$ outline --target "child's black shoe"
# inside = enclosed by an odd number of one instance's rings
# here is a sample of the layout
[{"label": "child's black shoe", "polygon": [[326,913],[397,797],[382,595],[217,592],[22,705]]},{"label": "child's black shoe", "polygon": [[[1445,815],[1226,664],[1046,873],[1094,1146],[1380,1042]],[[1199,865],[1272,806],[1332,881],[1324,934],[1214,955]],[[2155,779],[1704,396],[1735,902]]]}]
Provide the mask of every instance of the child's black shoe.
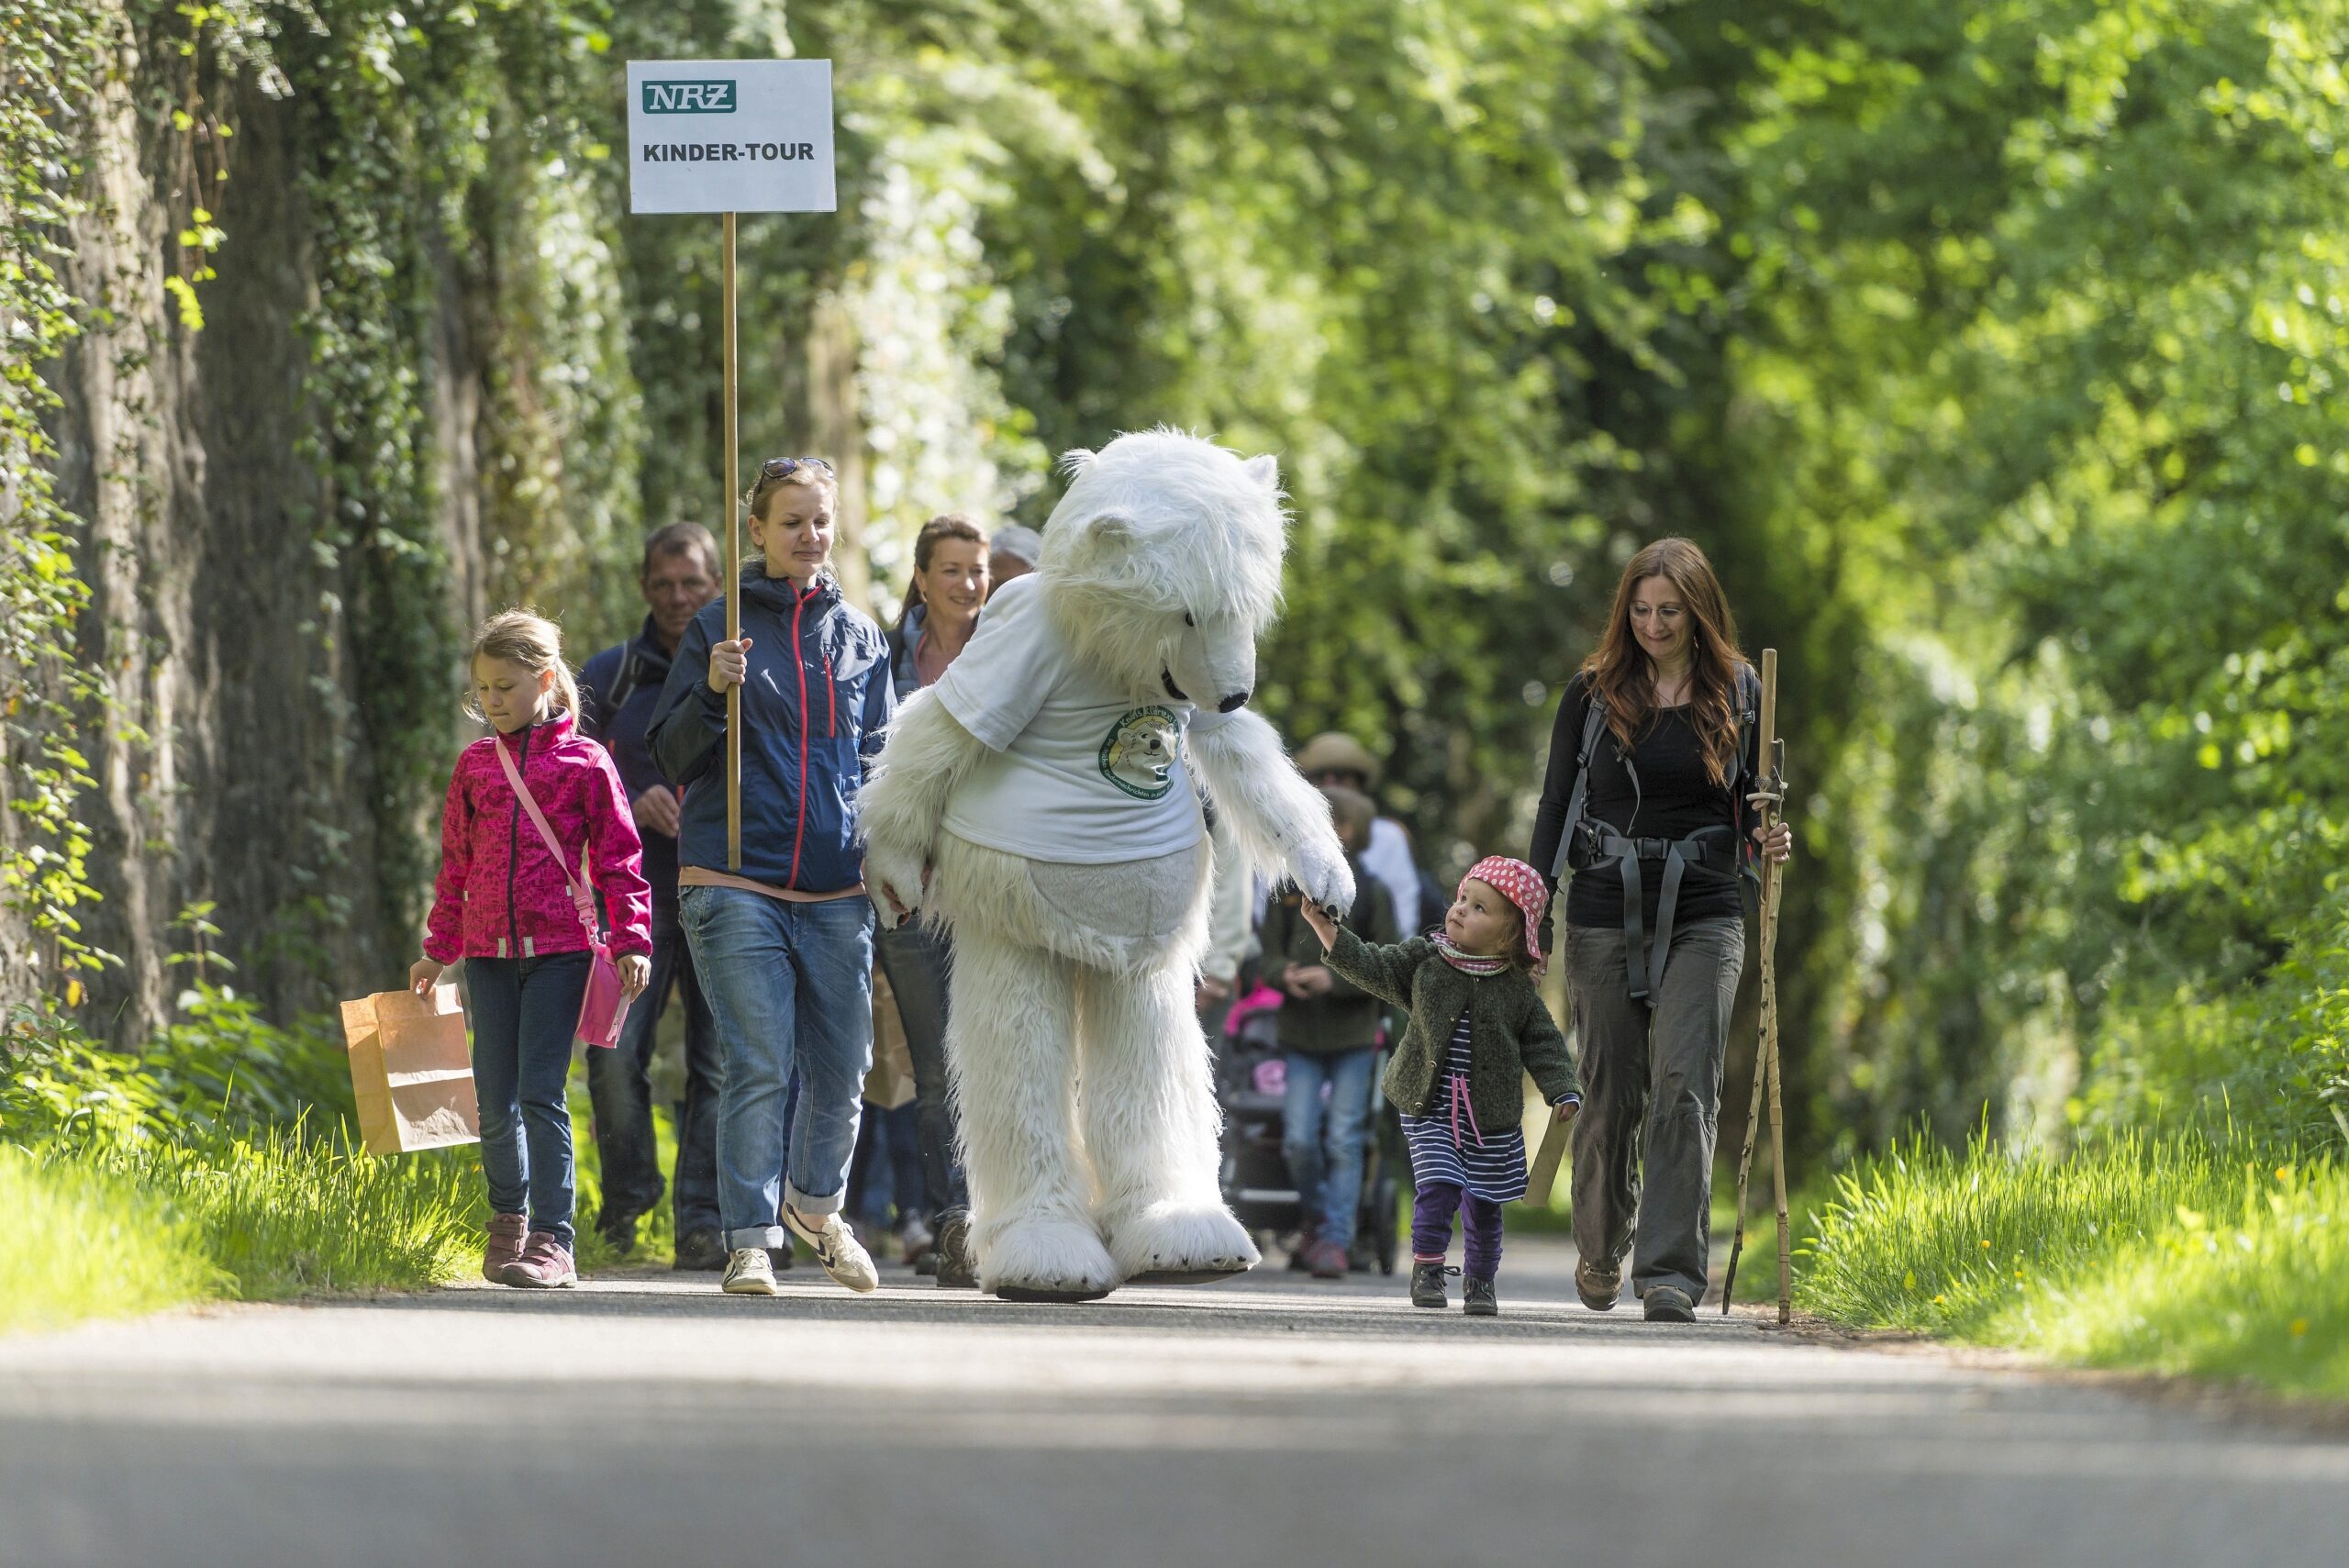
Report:
[{"label": "child's black shoe", "polygon": [[1497,1317],[1498,1310],[1494,1280],[1469,1276],[1464,1282],[1464,1311],[1466,1316]]},{"label": "child's black shoe", "polygon": [[1441,1261],[1429,1262],[1414,1260],[1410,1285],[1410,1301],[1415,1307],[1443,1310],[1450,1305],[1444,1276],[1459,1271],[1448,1268]]}]

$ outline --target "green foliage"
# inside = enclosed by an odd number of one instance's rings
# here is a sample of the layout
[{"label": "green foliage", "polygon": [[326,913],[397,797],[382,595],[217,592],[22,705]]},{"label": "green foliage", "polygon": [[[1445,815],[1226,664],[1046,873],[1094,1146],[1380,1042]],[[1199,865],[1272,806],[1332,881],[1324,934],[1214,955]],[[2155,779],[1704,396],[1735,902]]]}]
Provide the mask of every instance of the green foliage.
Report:
[{"label": "green foliage", "polygon": [[32,1149],[0,1146],[0,1201],[11,1221],[0,1234],[0,1329],[51,1326],[87,1317],[128,1315],[195,1300],[277,1300],[317,1291],[417,1288],[456,1278],[477,1260],[482,1221],[480,1186],[471,1162],[443,1153],[381,1160],[308,1136],[298,1126],[248,1139],[212,1134],[187,1140],[122,1143],[102,1139]]},{"label": "green foliage", "polygon": [[[1265,655],[1263,705],[1293,735],[1343,725],[1391,757],[1386,796],[1439,863],[1522,842],[1551,713],[1630,549],[1666,530],[1696,534],[1723,569],[1751,645],[1780,648],[1802,847],[1782,935],[1790,1116],[1799,1146],[1846,1160],[1921,1116],[1955,1140],[1987,1098],[2001,1131],[2223,1124],[2298,1145],[2343,1130],[2341,855],[2349,848],[2349,445],[2336,378],[2349,357],[2349,95],[2335,54],[2341,0],[2021,0],[1942,9],[1869,0],[1189,4],[867,0],[828,6],[316,0],[303,7],[2,0],[13,79],[0,119],[0,313],[24,324],[0,405],[0,465],[24,475],[0,535],[0,684],[11,820],[0,891],[75,962],[90,842],[72,813],[91,769],[69,723],[105,695],[72,656],[85,594],[45,476],[52,401],[32,368],[77,327],[54,268],[75,112],[107,31],[128,16],[157,136],[184,138],[195,187],[217,184],[241,117],[283,121],[305,260],[312,545],[322,703],[351,754],[289,796],[286,857],[310,889],[258,943],[257,968],[338,921],[412,931],[432,864],[431,817],[453,744],[461,622],[479,606],[531,599],[563,616],[575,659],[629,628],[634,536],[678,517],[720,524],[715,223],[626,216],[618,71],[625,59],[800,53],[839,62],[841,214],[751,217],[742,223],[743,438],[750,454],[834,442],[852,470],[851,578],[869,568],[885,611],[930,512],[1041,517],[1050,453],[1166,420],[1281,454],[1297,516],[1287,617]],[[236,208],[197,190],[172,198],[171,305],[192,327],[239,243]],[[339,874],[363,834],[381,874],[363,887]]]},{"label": "green foliage", "polygon": [[337,1118],[351,1110],[349,1071],[338,1027],[321,1017],[287,1029],[266,1023],[251,998],[201,980],[180,995],[176,1016],[137,1052],[114,1051],[90,1036],[54,997],[13,1008],[0,1048],[0,1139],[29,1144],[55,1138],[122,1143],[171,1142],[249,1128],[292,1124],[314,1109]]},{"label": "green foliage", "polygon": [[97,896],[89,873],[90,836],[75,812],[75,798],[94,783],[77,742],[77,717],[104,693],[102,677],[82,666],[73,651],[75,627],[90,595],[72,557],[74,521],[57,502],[50,466],[58,451],[46,422],[59,400],[39,372],[80,329],[79,306],[61,281],[61,225],[81,209],[70,193],[71,143],[66,125],[91,90],[96,65],[97,7],[52,0],[0,0],[0,316],[9,344],[0,361],[0,476],[5,476],[5,502],[0,502],[0,760],[7,819],[0,822],[0,906],[27,919],[63,968],[95,970],[107,956],[82,941],[78,908]]},{"label": "green foliage", "polygon": [[2012,1345],[2073,1363],[2245,1379],[2279,1391],[2337,1397],[2349,1393],[2349,1170],[2332,1161],[2307,1165],[2254,1157],[2237,1163],[2207,1138],[2154,1139],[2133,1134],[2093,1143],[2061,1160],[2002,1151],[1979,1136],[1962,1155],[1920,1136],[1844,1173],[1800,1253],[1797,1299],[1808,1308],[1862,1325],[1928,1331],[1976,1342]]},{"label": "green foliage", "polygon": [[1815,4],[1688,7],[1670,22],[1720,98],[1713,143],[1727,159],[1722,248],[1698,261],[1739,398],[1723,417],[1739,527],[1794,551],[1846,655],[1791,699],[1831,720],[1808,735],[1815,868],[1798,877],[1798,1006],[1824,1051],[1797,1084],[1828,1083],[1831,1118],[1873,1144],[1916,1109],[1954,1138],[1987,1095],[2001,1127],[2061,1133],[2066,1098],[2110,1121],[2175,1115],[2221,1088],[2275,1137],[2299,1139],[2325,1116],[2302,1018],[2315,1008],[2349,798],[2339,760],[2349,657],[2339,613],[2349,572],[2349,429],[2332,384],[2349,347],[2349,99],[2335,54],[2344,13],[2335,0],[2251,7],[2221,0],[2049,0],[1943,9],[1828,0]]},{"label": "green foliage", "polygon": [[128,1316],[205,1299],[227,1283],[205,1257],[198,1228],[152,1192],[119,1172],[96,1163],[61,1160],[0,1144],[0,1207],[10,1218],[0,1233],[0,1332],[53,1327],[91,1317]]}]

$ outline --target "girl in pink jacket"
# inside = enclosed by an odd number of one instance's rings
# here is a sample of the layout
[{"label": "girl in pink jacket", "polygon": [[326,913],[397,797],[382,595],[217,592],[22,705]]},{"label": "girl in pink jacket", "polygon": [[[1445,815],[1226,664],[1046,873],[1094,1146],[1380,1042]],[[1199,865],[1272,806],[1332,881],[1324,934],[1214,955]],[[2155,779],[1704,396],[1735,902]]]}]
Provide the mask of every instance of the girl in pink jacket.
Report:
[{"label": "girl in pink jacket", "polygon": [[[609,921],[609,942],[628,996],[640,993],[650,974],[650,902],[638,832],[615,765],[603,746],[574,732],[579,698],[553,623],[518,609],[490,618],[473,641],[470,712],[495,731],[460,754],[443,811],[442,860],[422,957],[411,969],[411,986],[429,992],[447,965],[464,960],[484,1173],[493,1213],[483,1268],[486,1279],[524,1288],[575,1284],[573,1256],[574,1160],[565,1090],[573,1041],[594,954],[569,887],[584,852]],[[551,855],[507,774],[500,751],[512,762],[564,852],[562,864]]]}]

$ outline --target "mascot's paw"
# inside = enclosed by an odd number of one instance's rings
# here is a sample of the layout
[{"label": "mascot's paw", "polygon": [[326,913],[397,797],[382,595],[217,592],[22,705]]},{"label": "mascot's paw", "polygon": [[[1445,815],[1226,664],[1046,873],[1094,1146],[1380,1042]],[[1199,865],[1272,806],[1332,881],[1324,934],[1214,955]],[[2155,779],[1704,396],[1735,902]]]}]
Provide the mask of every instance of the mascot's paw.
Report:
[{"label": "mascot's paw", "polygon": [[1055,1218],[1007,1220],[999,1226],[983,1226],[978,1243],[978,1272],[982,1288],[1006,1300],[1039,1302],[1083,1302],[1105,1297],[1120,1280],[1119,1271],[1090,1224]]},{"label": "mascot's paw", "polygon": [[1352,908],[1356,894],[1354,880],[1335,836],[1324,834],[1308,840],[1292,854],[1291,875],[1301,891],[1316,903],[1341,915]]},{"label": "mascot's paw", "polygon": [[919,906],[924,895],[922,858],[918,854],[901,851],[894,846],[874,842],[866,845],[863,860],[864,879],[881,929],[892,929],[902,922],[899,906],[909,914]]},{"label": "mascot's paw", "polygon": [[1126,1281],[1140,1284],[1201,1284],[1245,1273],[1260,1262],[1260,1255],[1244,1227],[1221,1204],[1196,1205],[1162,1200],[1109,1227],[1110,1250]]}]

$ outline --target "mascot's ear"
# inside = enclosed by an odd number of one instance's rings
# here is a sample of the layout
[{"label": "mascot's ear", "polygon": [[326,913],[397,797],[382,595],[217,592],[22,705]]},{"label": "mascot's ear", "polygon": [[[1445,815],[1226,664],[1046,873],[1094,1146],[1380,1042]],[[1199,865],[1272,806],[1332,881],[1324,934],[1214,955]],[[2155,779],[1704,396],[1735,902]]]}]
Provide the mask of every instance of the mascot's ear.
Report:
[{"label": "mascot's ear", "polygon": [[1085,520],[1078,533],[1081,557],[1090,561],[1121,559],[1130,554],[1137,532],[1130,520],[1112,513],[1102,513]]},{"label": "mascot's ear", "polygon": [[1277,494],[1279,490],[1279,480],[1277,460],[1274,454],[1265,453],[1244,461],[1243,469],[1248,477],[1268,491]]}]

